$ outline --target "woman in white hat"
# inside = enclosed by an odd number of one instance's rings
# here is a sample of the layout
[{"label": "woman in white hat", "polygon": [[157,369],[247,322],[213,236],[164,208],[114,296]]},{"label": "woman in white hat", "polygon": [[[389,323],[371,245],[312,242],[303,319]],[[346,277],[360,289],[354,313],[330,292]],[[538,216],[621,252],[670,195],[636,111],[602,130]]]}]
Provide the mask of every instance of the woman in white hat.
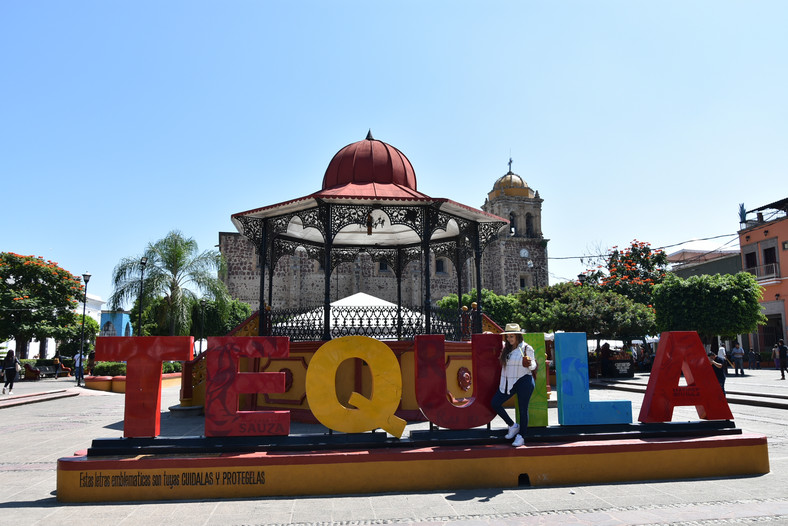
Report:
[{"label": "woman in white hat", "polygon": [[493,396],[491,404],[492,408],[508,425],[507,439],[514,439],[512,445],[516,447],[524,445],[524,440],[520,430],[520,425],[514,422],[503,407],[503,404],[515,395],[518,395],[518,403],[520,410],[520,420],[527,428],[528,416],[528,405],[535,386],[533,373],[537,366],[533,347],[524,342],[519,324],[509,323],[502,334],[504,335],[504,343],[500,358],[502,369],[498,392]]}]

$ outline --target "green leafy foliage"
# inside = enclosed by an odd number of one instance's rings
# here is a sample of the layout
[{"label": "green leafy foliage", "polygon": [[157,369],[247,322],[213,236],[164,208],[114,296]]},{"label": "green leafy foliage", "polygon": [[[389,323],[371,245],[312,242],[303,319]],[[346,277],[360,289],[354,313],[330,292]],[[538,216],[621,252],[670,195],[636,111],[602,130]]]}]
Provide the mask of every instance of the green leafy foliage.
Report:
[{"label": "green leafy foliage", "polygon": [[[97,362],[93,369],[92,376],[126,376],[126,362]],[[162,367],[162,374],[181,372],[182,370],[182,362],[163,362]]]},{"label": "green leafy foliage", "polygon": [[518,295],[523,328],[528,331],[551,332],[558,330],[569,332],[585,332],[589,337],[630,339],[648,334],[655,328],[655,316],[652,309],[615,292],[569,282],[538,289],[534,288],[521,291]]},{"label": "green leafy foliage", "polygon": [[605,263],[585,272],[585,284],[598,287],[603,290],[616,292],[645,305],[652,305],[651,297],[654,286],[662,282],[666,275],[667,256],[663,251],[656,249],[651,249],[649,243],[633,240],[628,247],[622,250],[614,246],[608,253]]},{"label": "green leafy foliage", "polygon": [[18,355],[22,358],[27,358],[27,344],[33,339],[43,340],[51,337],[63,342],[70,335],[74,322],[74,311],[84,292],[81,280],[51,261],[35,256],[26,256],[3,251],[0,255],[0,340],[12,339],[16,340]]},{"label": "green leafy foliage", "polygon": [[[522,319],[519,304],[515,295],[499,295],[487,289],[482,289],[482,305],[483,313],[490,317],[494,322],[503,327],[507,323],[520,323],[522,326]],[[436,303],[441,308],[450,308],[455,309],[459,308],[456,294],[449,294]],[[476,289],[472,289],[469,293],[462,294],[462,306],[466,306],[470,308],[471,304],[477,300],[477,293]]]},{"label": "green leafy foliage", "polygon": [[671,274],[659,285],[655,287],[653,294],[657,325],[660,331],[696,331],[707,344],[717,334],[729,339],[738,334],[753,332],[766,321],[759,303],[762,297],[762,290],[753,274],[741,272],[735,275],[699,275],[683,279]]},{"label": "green leafy foliage", "polygon": [[214,301],[206,301],[204,308],[199,301],[192,304],[191,311],[191,323],[190,334],[198,338],[212,336],[224,336],[251,315],[253,309],[247,304],[237,300],[232,300],[227,302],[221,303]]},{"label": "green leafy foliage", "polygon": [[[66,357],[72,357],[79,352],[81,346],[82,328],[82,314],[73,313],[73,321],[69,324],[68,328],[61,337],[57,349],[61,356]],[[85,316],[84,343],[83,350],[84,356],[94,350],[95,341],[100,330],[99,323],[89,316]]]},{"label": "green leafy foliage", "polygon": [[[162,317],[169,335],[187,335],[190,327],[189,313],[191,306],[198,298],[196,291],[201,292],[218,303],[224,303],[230,300],[226,288],[217,275],[223,270],[223,259],[218,251],[199,252],[197,244],[192,238],[186,238],[178,231],[171,231],[166,237],[148,245],[143,255],[147,260],[143,275],[143,268],[140,263],[141,257],[131,257],[122,259],[113,271],[114,292],[109,299],[110,309],[120,308],[125,302],[139,300],[141,280],[143,284],[142,296],[145,309],[152,308],[157,327],[161,327]],[[145,331],[143,326],[142,334],[152,334]],[[153,301],[162,301],[158,305]]]}]

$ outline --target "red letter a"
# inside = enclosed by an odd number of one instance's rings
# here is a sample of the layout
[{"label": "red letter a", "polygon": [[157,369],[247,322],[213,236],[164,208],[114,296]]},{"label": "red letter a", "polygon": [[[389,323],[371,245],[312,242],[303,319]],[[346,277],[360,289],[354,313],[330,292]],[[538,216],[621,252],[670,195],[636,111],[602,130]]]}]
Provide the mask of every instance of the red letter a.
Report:
[{"label": "red letter a", "polygon": [[[716,420],[732,420],[733,416],[707,357],[705,350],[696,332],[667,332],[662,333],[639,417],[640,423],[671,422],[674,407],[694,405],[701,419]],[[688,386],[678,386],[682,371]]]}]

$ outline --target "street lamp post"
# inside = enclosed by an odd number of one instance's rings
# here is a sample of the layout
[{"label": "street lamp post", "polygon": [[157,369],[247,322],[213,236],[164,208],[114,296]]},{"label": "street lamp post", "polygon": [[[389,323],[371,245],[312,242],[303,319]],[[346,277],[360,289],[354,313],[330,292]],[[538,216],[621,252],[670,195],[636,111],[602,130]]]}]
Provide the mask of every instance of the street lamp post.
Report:
[{"label": "street lamp post", "polygon": [[81,333],[80,347],[78,365],[76,368],[76,375],[77,385],[80,386],[83,372],[83,359],[84,343],[85,323],[87,294],[87,288],[91,275],[89,272],[85,272],[82,276],[85,287],[83,301],[83,309]]},{"label": "street lamp post", "polygon": [[142,322],[143,300],[144,271],[148,260],[148,258],[143,256],[140,260],[141,275],[140,282],[140,288],[138,304],[139,311],[138,312],[138,336],[142,336]]},{"label": "street lamp post", "polygon": [[204,335],[204,310],[206,305],[206,301],[204,298],[200,300],[201,310],[201,321],[200,340],[200,344],[199,353],[202,354],[202,348],[203,342],[202,342]]}]

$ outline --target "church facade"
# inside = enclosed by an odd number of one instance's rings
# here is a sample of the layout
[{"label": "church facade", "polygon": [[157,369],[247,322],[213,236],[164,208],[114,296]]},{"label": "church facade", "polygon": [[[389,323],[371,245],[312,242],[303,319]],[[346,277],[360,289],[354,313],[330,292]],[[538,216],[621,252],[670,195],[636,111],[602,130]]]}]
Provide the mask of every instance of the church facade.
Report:
[{"label": "church facade", "polygon": [[[510,221],[486,248],[482,257],[481,286],[500,294],[511,294],[525,288],[546,286],[548,282],[547,242],[542,233],[541,217],[542,201],[538,193],[529,187],[520,176],[511,172],[511,160],[509,172],[496,180],[482,207],[483,211]],[[321,305],[324,299],[325,281],[322,262],[311,258],[305,250],[296,250],[294,254],[282,256],[273,263],[271,307],[275,309],[306,309]],[[421,305],[425,289],[423,265],[428,264],[430,271],[430,295],[433,303],[449,294],[469,291],[477,286],[477,276],[471,263],[463,265],[459,276],[450,258],[431,252],[428,262],[424,258],[408,263],[403,269],[400,292],[403,305]],[[331,302],[359,292],[363,292],[393,303],[397,302],[397,279],[386,260],[373,261],[369,254],[361,252],[353,260],[340,263],[331,274]],[[226,273],[223,277],[232,298],[248,303],[256,310],[260,306],[261,275],[258,255],[250,238],[236,232],[219,232],[219,248],[226,262]],[[265,271],[263,289],[267,291],[269,271]]]}]

